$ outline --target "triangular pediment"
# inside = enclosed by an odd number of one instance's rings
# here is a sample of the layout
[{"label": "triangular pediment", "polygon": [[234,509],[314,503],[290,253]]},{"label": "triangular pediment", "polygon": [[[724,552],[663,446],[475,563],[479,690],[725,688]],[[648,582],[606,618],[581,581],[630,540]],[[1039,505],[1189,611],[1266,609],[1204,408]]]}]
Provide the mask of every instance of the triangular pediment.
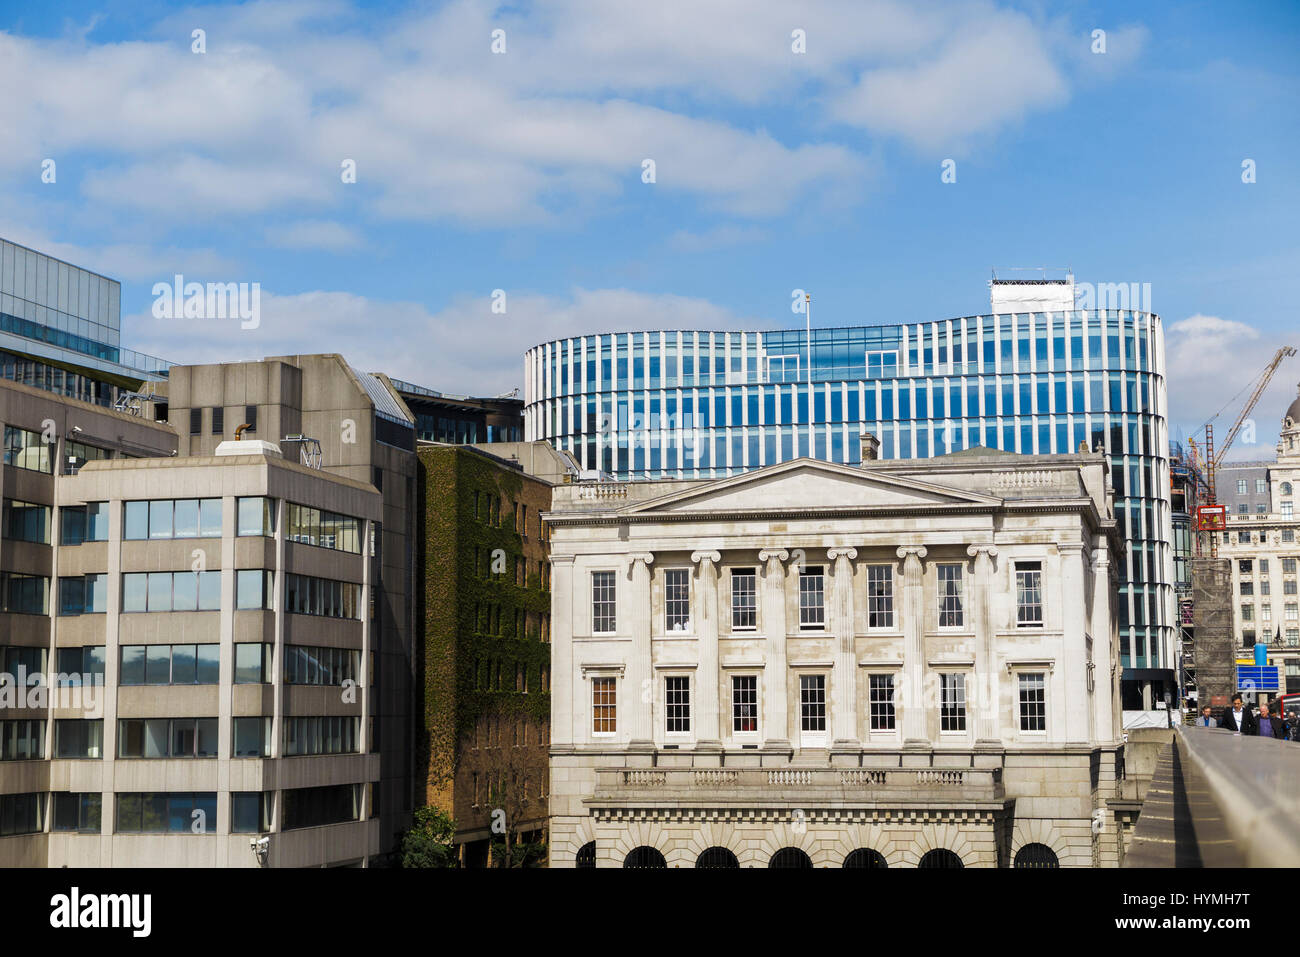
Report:
[{"label": "triangular pediment", "polygon": [[626,508],[625,513],[772,511],[815,509],[876,509],[883,510],[941,506],[998,506],[1002,499],[971,491],[852,466],[802,458],[721,479],[705,482]]}]

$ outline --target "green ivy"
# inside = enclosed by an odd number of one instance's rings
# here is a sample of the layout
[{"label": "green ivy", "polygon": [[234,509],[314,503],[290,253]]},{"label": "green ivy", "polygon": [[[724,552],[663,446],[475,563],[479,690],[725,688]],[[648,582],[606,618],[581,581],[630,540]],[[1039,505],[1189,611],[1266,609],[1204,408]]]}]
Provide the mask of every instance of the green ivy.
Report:
[{"label": "green ivy", "polygon": [[[550,720],[550,694],[541,692],[541,668],[550,666],[550,645],[516,633],[515,609],[523,609],[536,615],[550,612],[550,594],[533,575],[527,587],[515,584],[515,559],[523,556],[523,541],[515,527],[514,513],[505,511],[506,501],[518,502],[524,488],[525,476],[464,448],[425,448],[418,452],[423,533],[418,556],[422,591],[424,728],[419,753],[427,762],[425,780],[434,788],[450,786],[461,745],[483,715],[524,716],[540,724]],[[511,690],[489,691],[477,687],[476,663],[496,660],[525,666],[530,692],[514,692],[515,674],[502,672],[503,685],[508,679]],[[480,633],[475,610],[482,604],[500,604],[502,636]],[[506,553],[506,568],[503,574],[483,574],[474,566],[477,550],[500,549]],[[475,516],[475,497],[484,493],[495,495],[502,501],[499,527]]]}]

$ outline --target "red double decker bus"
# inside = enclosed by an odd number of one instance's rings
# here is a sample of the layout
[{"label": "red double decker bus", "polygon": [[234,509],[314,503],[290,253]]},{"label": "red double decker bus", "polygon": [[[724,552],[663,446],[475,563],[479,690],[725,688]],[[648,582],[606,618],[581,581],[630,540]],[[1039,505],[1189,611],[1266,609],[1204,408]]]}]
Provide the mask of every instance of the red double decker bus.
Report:
[{"label": "red double decker bus", "polygon": [[[1276,700],[1286,721],[1300,723],[1300,692],[1293,692],[1279,695]],[[1293,723],[1293,727],[1298,726]]]}]

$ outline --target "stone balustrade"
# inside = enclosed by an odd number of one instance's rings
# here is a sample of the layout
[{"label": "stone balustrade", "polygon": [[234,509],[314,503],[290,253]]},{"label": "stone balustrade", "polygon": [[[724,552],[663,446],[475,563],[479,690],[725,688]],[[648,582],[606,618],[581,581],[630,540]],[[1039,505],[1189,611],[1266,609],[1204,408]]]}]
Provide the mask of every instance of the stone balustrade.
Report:
[{"label": "stone balustrade", "polygon": [[715,803],[742,804],[748,801],[807,802],[871,799],[873,792],[880,792],[880,799],[894,802],[907,800],[1000,801],[1004,797],[1001,769],[787,767],[783,768],[611,768],[599,769],[594,804],[655,804],[685,800]]}]

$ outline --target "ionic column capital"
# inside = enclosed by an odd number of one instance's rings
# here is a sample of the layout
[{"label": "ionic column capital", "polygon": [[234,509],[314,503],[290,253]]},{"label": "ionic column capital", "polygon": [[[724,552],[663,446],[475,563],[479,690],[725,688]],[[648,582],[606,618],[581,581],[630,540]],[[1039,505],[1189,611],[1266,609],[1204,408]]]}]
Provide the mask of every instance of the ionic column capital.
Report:
[{"label": "ionic column capital", "polygon": [[853,561],[857,556],[857,548],[850,546],[838,546],[827,549],[828,560],[834,561],[841,557]]},{"label": "ionic column capital", "polygon": [[910,556],[914,556],[919,560],[925,558],[928,553],[926,546],[922,545],[918,546],[899,546],[896,551],[897,557],[904,560]]},{"label": "ionic column capital", "polygon": [[987,543],[981,544],[972,544],[967,547],[967,555],[977,560],[977,564],[982,560],[987,563],[991,564],[998,554],[998,549],[995,544]]},{"label": "ionic column capital", "polygon": [[629,575],[634,574],[639,566],[644,566],[647,572],[654,561],[654,557],[653,553],[647,552],[642,553],[631,553],[628,555],[629,563]]},{"label": "ionic column capital", "polygon": [[702,550],[691,553],[691,561],[698,566],[698,571],[703,572],[720,563],[721,559],[720,551],[712,550]]},{"label": "ionic column capital", "polygon": [[789,552],[785,549],[764,549],[759,551],[758,557],[761,562],[768,563],[775,561],[779,563],[783,563],[789,559]]}]

